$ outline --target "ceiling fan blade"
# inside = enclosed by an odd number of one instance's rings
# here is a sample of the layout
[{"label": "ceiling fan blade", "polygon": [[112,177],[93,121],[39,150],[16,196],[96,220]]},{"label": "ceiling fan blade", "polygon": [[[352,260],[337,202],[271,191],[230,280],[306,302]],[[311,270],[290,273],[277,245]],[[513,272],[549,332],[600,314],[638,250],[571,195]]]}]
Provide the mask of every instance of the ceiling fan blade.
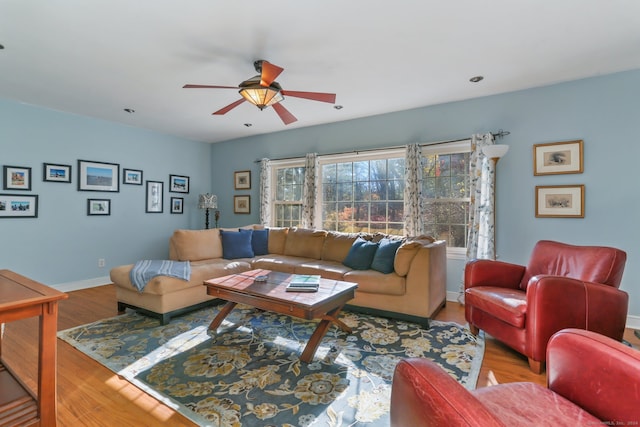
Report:
[{"label": "ceiling fan blade", "polygon": [[330,103],[335,103],[336,98],[336,94],[312,92],[296,91],[281,90],[282,95],[301,98],[318,101]]},{"label": "ceiling fan blade", "polygon": [[208,85],[201,85],[191,84],[187,84],[182,87],[184,88],[217,88],[234,89],[238,89],[238,87],[236,86],[228,86]]},{"label": "ceiling fan blade", "polygon": [[270,63],[266,61],[262,61],[261,81],[260,82],[261,86],[270,86],[273,82],[284,70],[284,69],[280,67]]},{"label": "ceiling fan blade", "polygon": [[245,102],[245,98],[242,98],[232,103],[213,113],[211,114],[214,115],[223,115],[244,102]]},{"label": "ceiling fan blade", "polygon": [[287,125],[296,121],[297,121],[297,118],[290,113],[281,103],[277,103],[272,105],[273,110],[274,109],[285,125]]}]

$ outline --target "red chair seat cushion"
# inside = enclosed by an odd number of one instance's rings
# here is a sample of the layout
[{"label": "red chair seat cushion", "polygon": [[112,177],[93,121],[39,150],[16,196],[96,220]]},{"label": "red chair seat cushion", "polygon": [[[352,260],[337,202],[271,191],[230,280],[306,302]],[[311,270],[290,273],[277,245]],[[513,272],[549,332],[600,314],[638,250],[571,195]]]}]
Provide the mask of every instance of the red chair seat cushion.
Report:
[{"label": "red chair seat cushion", "polygon": [[526,293],[518,289],[486,286],[480,286],[467,289],[465,293],[465,303],[476,309],[483,311],[517,328],[524,328],[525,324],[526,310],[527,306],[526,301]]},{"label": "red chair seat cushion", "polygon": [[486,387],[474,390],[472,394],[499,419],[507,426],[590,426],[602,425],[602,421],[563,397],[546,388],[534,383],[508,383],[493,387]]}]

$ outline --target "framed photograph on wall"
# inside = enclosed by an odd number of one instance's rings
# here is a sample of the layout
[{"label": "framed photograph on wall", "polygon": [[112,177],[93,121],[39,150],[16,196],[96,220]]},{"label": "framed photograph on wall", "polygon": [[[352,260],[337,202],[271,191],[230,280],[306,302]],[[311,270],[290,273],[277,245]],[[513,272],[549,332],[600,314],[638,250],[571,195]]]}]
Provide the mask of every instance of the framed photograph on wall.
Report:
[{"label": "framed photograph on wall", "polygon": [[0,218],[36,218],[38,215],[38,195],[22,195],[0,194]]},{"label": "framed photograph on wall", "polygon": [[170,182],[169,192],[178,193],[189,193],[189,177],[187,176],[170,175],[169,184]]},{"label": "framed photograph on wall", "polygon": [[242,190],[251,189],[251,171],[235,171],[234,174],[234,190]]},{"label": "framed photograph on wall", "polygon": [[540,218],[584,218],[584,209],[585,203],[584,199],[585,185],[554,185],[552,186],[536,186],[535,204],[536,208],[535,217]]},{"label": "framed photograph on wall", "polygon": [[54,182],[71,183],[71,165],[63,165],[55,164],[43,163],[43,181]]},{"label": "framed photograph on wall", "polygon": [[240,196],[234,196],[234,213],[239,214],[250,214],[250,195],[242,195]]},{"label": "framed photograph on wall", "polygon": [[171,210],[169,211],[173,214],[183,214],[184,198],[178,197],[171,197],[170,201],[171,205]]},{"label": "framed photograph on wall", "polygon": [[126,169],[126,167],[123,171],[123,184],[136,185],[143,185],[143,170]]},{"label": "framed photograph on wall", "polygon": [[541,144],[537,144],[533,146],[534,168],[534,175],[571,174],[583,172],[583,140],[576,140],[574,141],[558,142]]},{"label": "framed photograph on wall", "polygon": [[163,182],[159,181],[146,181],[146,208],[145,212],[150,213],[163,213]]},{"label": "framed photograph on wall", "polygon": [[96,215],[96,216],[103,215],[110,215],[111,211],[111,199],[87,199],[87,215],[91,216]]},{"label": "framed photograph on wall", "polygon": [[4,184],[4,190],[16,190],[31,191],[31,167],[9,166],[3,166]]},{"label": "framed photograph on wall", "polygon": [[94,191],[115,192],[119,192],[119,164],[82,160],[78,160],[78,191]]}]

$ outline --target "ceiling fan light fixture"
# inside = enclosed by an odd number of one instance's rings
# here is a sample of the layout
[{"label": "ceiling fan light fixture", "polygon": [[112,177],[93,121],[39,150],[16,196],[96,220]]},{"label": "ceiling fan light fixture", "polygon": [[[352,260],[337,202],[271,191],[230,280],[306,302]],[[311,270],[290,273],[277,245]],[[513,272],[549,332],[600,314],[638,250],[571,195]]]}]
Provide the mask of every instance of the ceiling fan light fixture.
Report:
[{"label": "ceiling fan light fixture", "polygon": [[255,105],[261,110],[267,107],[282,101],[284,98],[281,93],[281,87],[277,82],[273,82],[270,86],[262,86],[260,83],[260,76],[257,76],[249,80],[243,82],[238,86],[241,88],[239,92],[246,100]]}]

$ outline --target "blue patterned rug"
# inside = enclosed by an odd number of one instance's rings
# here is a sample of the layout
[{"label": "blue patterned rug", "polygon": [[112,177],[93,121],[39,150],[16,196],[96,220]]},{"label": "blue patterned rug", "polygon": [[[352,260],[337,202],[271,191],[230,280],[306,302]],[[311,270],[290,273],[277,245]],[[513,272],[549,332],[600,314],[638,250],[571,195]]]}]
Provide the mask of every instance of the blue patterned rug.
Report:
[{"label": "blue patterned rug", "polygon": [[388,426],[391,384],[394,367],[400,359],[408,357],[426,357],[434,360],[468,389],[475,388],[484,352],[484,336],[475,337],[464,327],[455,323],[432,321],[428,331],[410,323],[344,311],[338,318],[354,330],[350,335],[332,325],[320,345],[311,364],[306,364],[298,359],[317,322],[300,320],[239,305],[227,317],[216,335],[207,332],[207,326],[221,307],[215,306],[172,319],[171,324],[160,326],[159,321],[133,312],[60,332],[59,337],[184,415],[200,426],[285,426]]}]

